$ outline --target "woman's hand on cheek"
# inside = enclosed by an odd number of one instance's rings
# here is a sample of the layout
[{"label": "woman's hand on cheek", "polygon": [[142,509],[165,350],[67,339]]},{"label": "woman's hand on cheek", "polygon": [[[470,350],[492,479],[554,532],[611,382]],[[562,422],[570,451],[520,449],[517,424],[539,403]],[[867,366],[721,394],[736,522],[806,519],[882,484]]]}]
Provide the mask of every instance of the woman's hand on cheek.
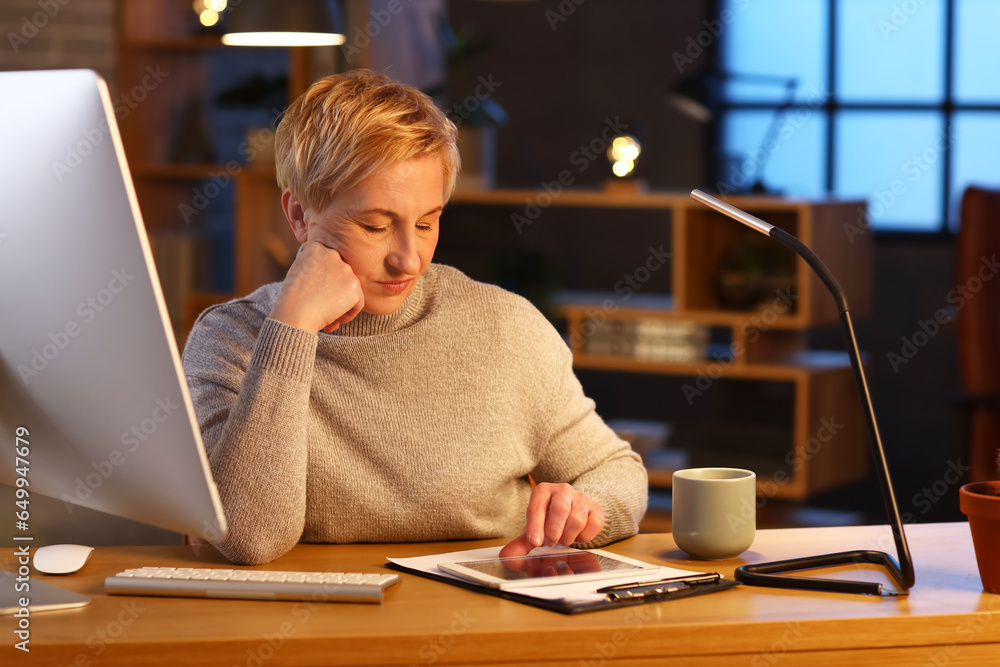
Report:
[{"label": "woman's hand on cheek", "polygon": [[593,539],[604,526],[604,514],[600,504],[567,484],[538,483],[534,488],[528,504],[526,525],[521,534],[502,549],[500,557],[513,557],[525,555],[534,548],[540,546],[568,545]]},{"label": "woman's hand on cheek", "polygon": [[332,332],[342,324],[350,321],[364,308],[364,297],[361,285],[350,266],[345,262],[338,251],[317,242],[308,242],[296,257],[286,276],[279,294],[270,312],[271,319],[312,332],[324,331]]}]

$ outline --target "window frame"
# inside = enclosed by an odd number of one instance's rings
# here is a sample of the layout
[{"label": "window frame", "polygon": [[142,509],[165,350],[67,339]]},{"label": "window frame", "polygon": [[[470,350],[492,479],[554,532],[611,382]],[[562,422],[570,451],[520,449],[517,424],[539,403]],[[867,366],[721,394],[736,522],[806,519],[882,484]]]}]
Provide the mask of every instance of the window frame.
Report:
[{"label": "window frame", "polygon": [[[943,72],[944,78],[943,97],[940,103],[918,102],[848,102],[839,100],[837,87],[838,61],[838,11],[841,0],[822,0],[826,3],[827,41],[825,57],[828,96],[816,109],[826,115],[826,131],[822,146],[825,153],[824,186],[827,193],[834,195],[834,180],[836,172],[837,116],[843,112],[860,111],[893,112],[933,112],[941,114],[946,141],[943,151],[943,162],[939,185],[942,189],[938,226],[936,230],[923,231],[915,229],[871,229],[878,236],[902,240],[931,240],[935,238],[951,241],[961,220],[956,218],[954,228],[950,220],[954,196],[952,190],[954,186],[952,175],[953,149],[952,135],[955,115],[959,112],[976,111],[997,113],[1000,120],[1000,104],[972,103],[959,103],[954,100],[954,69],[956,53],[956,16],[958,0],[944,0],[944,15]],[[723,120],[728,112],[755,110],[773,111],[781,106],[781,102],[745,102],[730,100],[723,95],[719,109],[719,118],[711,138],[713,154],[721,154]],[[719,17],[724,0],[710,0],[709,9],[713,17]],[[724,174],[714,173],[711,182],[724,181]],[[713,65],[719,61],[719,55],[715,54]],[[724,33],[720,41],[727,39]]]}]

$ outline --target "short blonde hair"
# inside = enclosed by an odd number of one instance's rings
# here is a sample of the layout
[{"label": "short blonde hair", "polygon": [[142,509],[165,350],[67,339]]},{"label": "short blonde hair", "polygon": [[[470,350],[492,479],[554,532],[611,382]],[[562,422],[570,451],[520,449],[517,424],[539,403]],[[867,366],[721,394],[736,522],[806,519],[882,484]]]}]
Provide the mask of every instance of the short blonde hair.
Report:
[{"label": "short blonde hair", "polygon": [[276,131],[275,142],[277,182],[281,190],[290,190],[308,209],[321,210],[336,191],[350,188],[382,169],[394,166],[411,158],[437,154],[441,157],[445,184],[444,195],[446,202],[454,190],[460,165],[457,143],[457,128],[425,93],[369,70],[354,70],[320,79],[288,107]]}]

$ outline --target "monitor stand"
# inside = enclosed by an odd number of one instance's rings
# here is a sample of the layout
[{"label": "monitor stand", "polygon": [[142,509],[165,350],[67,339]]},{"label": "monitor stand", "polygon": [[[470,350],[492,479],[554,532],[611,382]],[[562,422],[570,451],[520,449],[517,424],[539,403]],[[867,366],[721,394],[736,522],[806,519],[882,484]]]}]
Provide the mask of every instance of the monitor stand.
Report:
[{"label": "monitor stand", "polygon": [[[16,615],[19,610],[24,608],[20,603],[22,598],[26,598],[28,602],[27,607],[30,613],[84,607],[92,602],[89,597],[68,591],[35,578],[21,577],[14,572],[0,571],[0,615]],[[27,583],[27,590],[19,591],[14,588],[20,583]]]}]

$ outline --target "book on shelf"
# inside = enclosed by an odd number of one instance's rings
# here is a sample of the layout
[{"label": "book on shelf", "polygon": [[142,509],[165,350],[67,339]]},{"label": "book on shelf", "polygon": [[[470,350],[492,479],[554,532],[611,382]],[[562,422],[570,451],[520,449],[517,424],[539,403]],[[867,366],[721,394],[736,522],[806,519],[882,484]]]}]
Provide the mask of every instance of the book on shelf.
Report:
[{"label": "book on shelf", "polygon": [[669,362],[694,362],[707,358],[709,338],[709,326],[685,320],[668,320],[653,318],[641,318],[633,320],[609,320],[591,327],[583,326],[583,331],[593,330],[584,340],[583,351],[590,355],[623,357],[646,361]]}]

